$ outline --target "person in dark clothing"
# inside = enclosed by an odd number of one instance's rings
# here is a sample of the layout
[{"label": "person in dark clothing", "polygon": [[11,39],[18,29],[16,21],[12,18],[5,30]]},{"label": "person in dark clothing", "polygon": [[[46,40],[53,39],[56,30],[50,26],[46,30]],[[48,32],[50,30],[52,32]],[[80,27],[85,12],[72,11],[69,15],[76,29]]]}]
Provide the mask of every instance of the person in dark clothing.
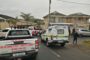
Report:
[{"label": "person in dark clothing", "polygon": [[71,35],[71,31],[69,26],[68,28],[69,36]]},{"label": "person in dark clothing", "polygon": [[75,44],[77,44],[78,33],[77,32],[74,28],[73,30],[73,44],[77,43]]},{"label": "person in dark clothing", "polygon": [[72,36],[75,32],[75,28],[73,28],[72,32]]}]

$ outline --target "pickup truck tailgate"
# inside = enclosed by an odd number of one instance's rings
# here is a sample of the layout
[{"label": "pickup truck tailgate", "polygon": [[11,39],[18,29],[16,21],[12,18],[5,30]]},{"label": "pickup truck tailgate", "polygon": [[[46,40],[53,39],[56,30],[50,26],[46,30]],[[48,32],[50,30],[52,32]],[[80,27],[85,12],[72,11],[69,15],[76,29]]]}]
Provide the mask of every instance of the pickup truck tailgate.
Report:
[{"label": "pickup truck tailgate", "polygon": [[0,54],[12,53],[19,52],[28,51],[35,50],[35,40],[38,40],[36,39],[16,39],[14,40],[4,40],[0,41]]}]

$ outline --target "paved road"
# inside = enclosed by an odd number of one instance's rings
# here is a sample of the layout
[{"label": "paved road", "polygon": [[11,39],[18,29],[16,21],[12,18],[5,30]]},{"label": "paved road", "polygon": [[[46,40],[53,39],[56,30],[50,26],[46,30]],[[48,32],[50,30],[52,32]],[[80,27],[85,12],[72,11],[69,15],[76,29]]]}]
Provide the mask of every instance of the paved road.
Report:
[{"label": "paved road", "polygon": [[[70,41],[70,44],[67,44],[65,47],[60,47],[60,46],[47,47],[43,43],[40,45],[40,50],[36,60],[90,60],[90,55],[80,49],[80,46],[79,45],[72,45]],[[79,38],[79,42],[83,40],[87,40],[87,39],[90,39],[90,38]],[[24,59],[24,60],[32,60],[32,59]],[[71,40],[70,40],[71,41]]]}]

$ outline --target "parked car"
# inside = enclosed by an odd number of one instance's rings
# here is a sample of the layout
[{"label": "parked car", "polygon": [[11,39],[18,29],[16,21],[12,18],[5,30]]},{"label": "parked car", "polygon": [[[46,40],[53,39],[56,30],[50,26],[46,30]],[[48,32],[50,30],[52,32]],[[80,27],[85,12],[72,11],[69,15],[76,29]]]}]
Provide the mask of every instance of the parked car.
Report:
[{"label": "parked car", "polygon": [[81,37],[82,36],[90,36],[90,30],[86,29],[78,29],[77,31],[79,36]]}]

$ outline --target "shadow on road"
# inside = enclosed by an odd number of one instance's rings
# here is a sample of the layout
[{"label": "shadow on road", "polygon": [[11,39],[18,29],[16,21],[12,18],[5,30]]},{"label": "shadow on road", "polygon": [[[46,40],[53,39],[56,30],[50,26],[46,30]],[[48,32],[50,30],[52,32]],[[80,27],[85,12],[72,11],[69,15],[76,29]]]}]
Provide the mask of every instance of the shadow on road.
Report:
[{"label": "shadow on road", "polygon": [[68,49],[66,46],[62,47],[59,45],[53,45],[48,48],[53,49],[57,49],[55,50],[61,49],[65,50]]}]

